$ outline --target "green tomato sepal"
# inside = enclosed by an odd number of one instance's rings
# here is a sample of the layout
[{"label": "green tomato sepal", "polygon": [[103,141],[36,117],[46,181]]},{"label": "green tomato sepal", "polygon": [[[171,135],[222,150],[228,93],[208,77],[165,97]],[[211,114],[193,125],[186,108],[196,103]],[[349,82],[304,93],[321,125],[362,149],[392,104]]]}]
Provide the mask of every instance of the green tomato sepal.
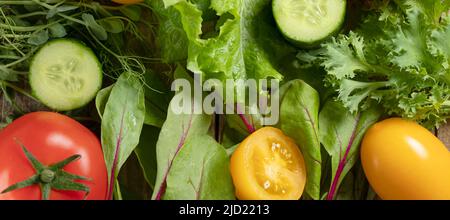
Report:
[{"label": "green tomato sepal", "polygon": [[44,165],[36,159],[34,155],[32,155],[20,141],[16,140],[16,141],[22,148],[28,160],[31,164],[35,170],[35,174],[29,178],[23,181],[14,184],[10,186],[1,192],[1,194],[7,193],[16,190],[37,184],[41,187],[42,200],[49,200],[51,191],[52,189],[56,190],[77,191],[81,191],[85,192],[84,200],[88,196],[90,189],[89,187],[83,184],[75,182],[77,180],[85,180],[90,181],[91,179],[86,177],[73,174],[67,172],[62,169],[67,165],[81,158],[81,155],[76,154],[69,157],[61,161],[56,163],[49,166]]}]

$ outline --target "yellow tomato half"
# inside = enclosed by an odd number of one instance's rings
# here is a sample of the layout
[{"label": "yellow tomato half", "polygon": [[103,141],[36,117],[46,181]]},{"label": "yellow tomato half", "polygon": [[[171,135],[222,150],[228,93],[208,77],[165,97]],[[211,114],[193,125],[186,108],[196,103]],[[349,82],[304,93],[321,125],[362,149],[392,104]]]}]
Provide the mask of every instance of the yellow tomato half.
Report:
[{"label": "yellow tomato half", "polygon": [[427,200],[436,199],[450,199],[450,155],[448,151],[441,141],[425,128],[413,122],[404,120],[399,118],[392,118],[377,123],[370,128],[365,135],[362,142],[361,153],[361,157],[363,168],[370,184],[378,195],[383,199],[408,200],[423,199]]},{"label": "yellow tomato half", "polygon": [[306,180],[306,171],[303,156],[295,142],[280,130],[272,127],[265,127],[256,131],[245,139],[236,149],[231,158],[230,166],[232,178],[236,189],[236,195],[238,199],[245,200],[298,200],[301,196],[303,192]]},{"label": "yellow tomato half", "polygon": [[121,4],[135,4],[143,2],[143,0],[111,0],[114,2]]}]

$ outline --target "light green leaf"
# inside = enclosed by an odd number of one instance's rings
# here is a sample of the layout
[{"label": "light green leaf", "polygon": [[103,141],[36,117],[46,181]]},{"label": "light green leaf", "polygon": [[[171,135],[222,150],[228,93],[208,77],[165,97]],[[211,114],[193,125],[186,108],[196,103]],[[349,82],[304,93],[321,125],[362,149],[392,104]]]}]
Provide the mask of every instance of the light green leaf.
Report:
[{"label": "light green leaf", "polygon": [[423,21],[423,15],[416,10],[411,10],[407,12],[408,18],[408,25],[401,27],[399,31],[397,31],[393,37],[392,41],[392,45],[394,49],[395,55],[392,59],[394,64],[403,69],[413,68],[414,69],[419,69],[421,64],[428,64],[431,58],[427,52],[427,44],[426,46],[428,31]]},{"label": "light green leaf", "polygon": [[[331,194],[327,197],[333,199],[342,181],[348,172],[353,166],[358,159],[360,143],[367,129],[378,120],[382,113],[382,111],[378,108],[374,107],[360,113],[351,113],[339,102],[331,100],[326,103],[322,109],[319,116],[319,133],[320,141],[331,157],[332,177],[333,192],[328,192]],[[338,170],[338,166],[343,166]]]},{"label": "light green leaf", "polygon": [[109,97],[114,85],[112,85],[102,89],[97,93],[95,101],[96,107],[98,113],[100,118],[104,117],[103,116],[104,110]]},{"label": "light green leaf", "polygon": [[356,73],[363,71],[370,71],[371,69],[370,65],[366,61],[363,52],[363,38],[359,37],[356,33],[351,32],[349,36],[342,35],[337,38],[333,38],[331,42],[325,44],[325,60],[322,64],[329,73],[333,75],[336,79],[340,80],[347,77],[351,78],[355,77]]},{"label": "light green leaf", "polygon": [[225,149],[212,138],[206,135],[198,135],[190,138],[174,160],[172,168],[167,178],[167,187],[164,199],[175,200],[173,199],[181,200],[230,200],[235,199],[234,194],[234,189],[229,169],[229,159]]},{"label": "light green leaf", "polygon": [[187,59],[188,44],[188,40],[186,34],[183,29],[181,21],[180,13],[174,8],[165,8],[162,0],[146,0],[147,4],[150,4],[154,11],[157,16],[159,25],[157,41],[158,41],[161,47],[161,55],[164,61],[170,63]]},{"label": "light green leaf", "polygon": [[[188,69],[196,73],[202,74],[205,80],[212,78],[220,79],[224,82],[228,79],[258,79],[273,78],[281,80],[284,77],[277,71],[277,64],[281,62],[284,56],[290,53],[295,53],[295,49],[288,45],[276,28],[272,17],[270,0],[256,0],[250,1],[232,0],[228,1],[216,0],[211,0],[210,8],[216,11],[216,14],[221,17],[225,16],[229,19],[221,22],[218,35],[207,39],[202,39],[202,17],[203,13],[200,5],[186,0],[165,1],[166,5],[176,8],[181,15],[181,19],[183,27],[189,41]],[[244,98],[238,89],[236,93],[237,100],[241,100]]]},{"label": "light green leaf", "polygon": [[446,69],[450,69],[450,41],[448,40],[450,36],[450,16],[446,16],[443,20],[443,22],[444,26],[440,29],[433,30],[431,34],[431,39],[429,43],[429,45],[434,56],[438,57],[442,57],[444,59],[444,63],[442,67]]},{"label": "light green leaf", "polygon": [[420,11],[422,14],[426,15],[426,16],[428,20],[437,24],[439,22],[443,12],[450,10],[450,1],[444,0],[419,0],[421,1],[413,0],[405,0],[403,3],[411,9]]},{"label": "light green leaf", "polygon": [[280,112],[280,125],[283,132],[290,137],[294,139],[303,154],[307,171],[306,193],[313,199],[319,199],[320,193],[321,168],[322,164],[319,137],[319,119],[318,121],[320,97],[317,91],[301,80],[295,80],[284,85],[285,93],[281,101]]},{"label": "light green leaf", "polygon": [[[101,137],[103,150],[109,178],[112,175],[117,176],[121,167],[139,143],[139,139],[145,116],[144,92],[143,87],[139,79],[132,74],[128,73],[123,73],[114,85],[112,89],[104,110],[101,126]],[[114,163],[116,156],[117,158],[117,163]]]},{"label": "light green leaf", "polygon": [[340,85],[338,98],[344,103],[345,107],[353,113],[358,111],[358,110],[361,105],[361,103],[369,97],[371,93],[375,91],[380,88],[389,86],[391,82],[363,82],[352,80],[347,79],[343,79]]},{"label": "light green leaf", "polygon": [[[177,114],[170,106],[168,111],[167,118],[163,125],[158,139],[156,153],[157,151],[157,162],[158,166],[154,192],[152,198],[158,200],[164,198],[164,194],[166,187],[168,174],[171,172],[172,164],[179,152],[190,138],[205,134],[207,134],[211,123],[211,116],[202,114],[193,114],[192,111],[195,106],[201,108],[202,104],[197,99],[192,99],[192,104],[191,113],[183,113]],[[171,102],[175,105],[177,101],[176,96]]]}]

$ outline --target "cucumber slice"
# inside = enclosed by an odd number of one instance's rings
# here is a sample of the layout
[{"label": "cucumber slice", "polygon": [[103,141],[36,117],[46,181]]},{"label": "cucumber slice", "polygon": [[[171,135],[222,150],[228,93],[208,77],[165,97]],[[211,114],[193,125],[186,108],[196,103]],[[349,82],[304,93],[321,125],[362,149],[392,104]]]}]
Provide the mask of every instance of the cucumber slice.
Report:
[{"label": "cucumber slice", "polygon": [[30,73],[29,80],[34,96],[38,98],[42,103],[55,110],[64,111],[80,108],[90,102],[102,86],[102,69],[99,61],[92,50],[79,41],[68,39],[59,39],[53,40],[44,45],[35,55],[30,64]]},{"label": "cucumber slice", "polygon": [[318,45],[329,37],[340,31],[341,28],[345,20],[346,10],[346,0],[273,0],[272,5],[273,15],[280,30],[285,37],[286,38],[297,46],[309,48],[314,47]]}]

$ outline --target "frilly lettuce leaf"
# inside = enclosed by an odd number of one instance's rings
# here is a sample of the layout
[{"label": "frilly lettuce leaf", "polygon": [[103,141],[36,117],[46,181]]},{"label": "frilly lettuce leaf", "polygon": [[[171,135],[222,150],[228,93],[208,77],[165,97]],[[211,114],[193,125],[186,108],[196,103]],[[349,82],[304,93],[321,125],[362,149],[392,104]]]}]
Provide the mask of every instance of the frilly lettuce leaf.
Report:
[{"label": "frilly lettuce leaf", "polygon": [[402,117],[417,121],[430,128],[438,126],[450,117],[450,104],[448,100],[450,87],[450,69],[449,65],[450,45],[450,22],[447,14],[450,8],[450,1],[418,1],[390,1],[390,2],[371,12],[361,27],[346,35],[341,35],[323,44],[321,50],[311,52],[307,55],[298,55],[299,60],[317,63],[323,66],[327,72],[325,79],[327,85],[331,85],[338,93],[338,99],[352,112],[370,108],[377,102],[381,103],[388,114]]},{"label": "frilly lettuce leaf", "polygon": [[322,64],[328,72],[334,76],[337,80],[341,80],[348,77],[351,78],[355,77],[357,72],[367,72],[371,70],[370,63],[369,65],[365,59],[363,51],[364,41],[363,43],[363,38],[359,36],[352,32],[351,31],[348,37],[343,35],[339,38],[334,38],[331,43],[325,44],[324,48],[326,49],[324,53],[325,58]]}]

